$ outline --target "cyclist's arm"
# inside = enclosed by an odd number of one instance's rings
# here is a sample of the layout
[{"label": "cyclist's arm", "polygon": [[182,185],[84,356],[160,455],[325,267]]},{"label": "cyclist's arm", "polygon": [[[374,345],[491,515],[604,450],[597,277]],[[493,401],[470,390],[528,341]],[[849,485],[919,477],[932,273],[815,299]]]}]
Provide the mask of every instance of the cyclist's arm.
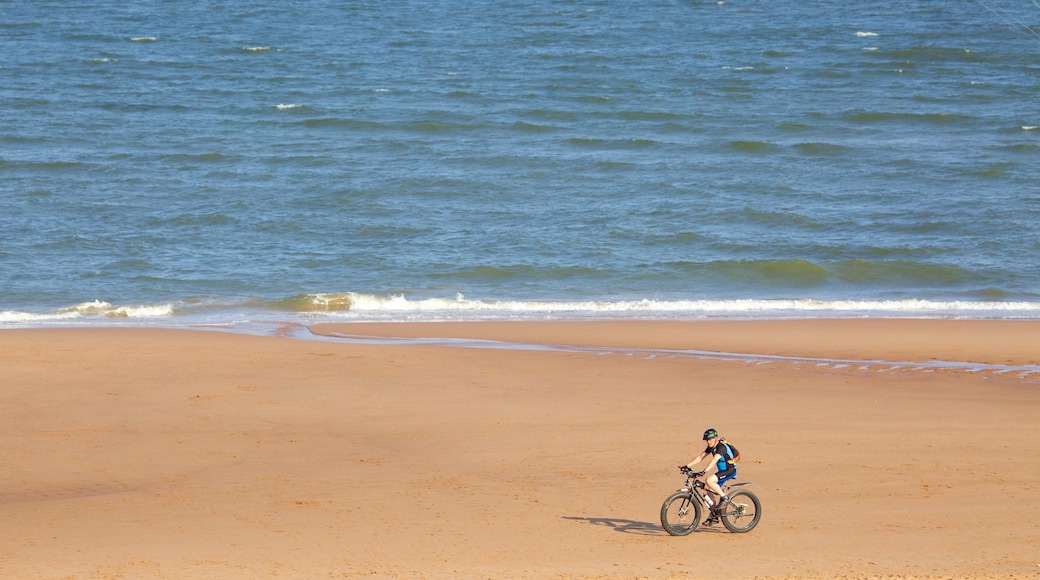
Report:
[{"label": "cyclist's arm", "polygon": [[702,462],[707,457],[706,453],[702,452],[702,453],[685,465],[690,469],[694,469],[694,467]]},{"label": "cyclist's arm", "polygon": [[692,466],[701,463],[706,457],[710,457],[711,461],[706,465],[703,471],[708,475],[718,472],[718,463],[723,460],[720,454],[707,455],[706,453],[702,453],[699,457],[688,465],[692,470]]}]

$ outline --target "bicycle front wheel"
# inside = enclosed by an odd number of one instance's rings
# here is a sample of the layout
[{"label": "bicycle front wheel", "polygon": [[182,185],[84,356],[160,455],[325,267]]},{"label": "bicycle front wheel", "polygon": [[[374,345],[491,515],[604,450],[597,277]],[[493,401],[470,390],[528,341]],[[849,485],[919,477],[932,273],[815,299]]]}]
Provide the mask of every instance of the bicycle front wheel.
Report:
[{"label": "bicycle front wheel", "polygon": [[689,492],[677,492],[665,500],[661,508],[661,524],[667,533],[674,536],[684,536],[692,533],[699,523],[701,512],[700,505]]},{"label": "bicycle front wheel", "polygon": [[758,524],[761,514],[760,501],[751,491],[739,491],[730,495],[730,503],[726,506],[721,514],[722,522],[729,531],[736,533],[742,533],[750,531]]}]

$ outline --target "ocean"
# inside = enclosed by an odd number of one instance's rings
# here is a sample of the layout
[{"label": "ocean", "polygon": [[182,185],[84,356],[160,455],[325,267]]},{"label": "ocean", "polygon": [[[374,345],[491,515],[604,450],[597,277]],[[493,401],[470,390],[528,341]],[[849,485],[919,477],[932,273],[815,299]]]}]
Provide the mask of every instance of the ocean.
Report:
[{"label": "ocean", "polygon": [[71,325],[235,325],[287,321],[876,316],[1040,319],[1040,4],[1032,0],[861,2],[771,0],[677,1],[308,1],[61,2],[6,0],[0,11],[0,327]]}]

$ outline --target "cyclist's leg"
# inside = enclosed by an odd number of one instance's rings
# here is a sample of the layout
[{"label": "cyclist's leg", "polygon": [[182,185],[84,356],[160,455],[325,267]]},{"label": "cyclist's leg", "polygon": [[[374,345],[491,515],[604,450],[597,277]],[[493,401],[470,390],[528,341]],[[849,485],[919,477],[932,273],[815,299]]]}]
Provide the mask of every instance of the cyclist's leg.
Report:
[{"label": "cyclist's leg", "polygon": [[726,497],[726,495],[721,488],[722,484],[736,476],[736,468],[730,465],[726,470],[713,474],[711,479],[714,481],[714,486],[710,488],[717,493],[721,497]]},{"label": "cyclist's leg", "polygon": [[716,503],[709,510],[708,518],[702,523],[707,527],[719,522],[718,510],[719,503],[724,495],[720,485],[717,473],[705,474],[704,480],[707,489],[715,495],[716,499]]},{"label": "cyclist's leg", "polygon": [[710,474],[706,474],[705,479],[705,483],[708,489],[715,494],[720,497],[724,495],[719,482],[718,475],[719,474],[714,473]]}]

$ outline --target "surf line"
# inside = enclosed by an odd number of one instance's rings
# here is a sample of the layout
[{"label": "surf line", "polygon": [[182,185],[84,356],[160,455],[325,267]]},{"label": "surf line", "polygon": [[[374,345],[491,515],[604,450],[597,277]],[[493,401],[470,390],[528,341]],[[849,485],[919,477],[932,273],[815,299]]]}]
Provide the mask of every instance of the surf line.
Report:
[{"label": "surf line", "polygon": [[759,365],[771,363],[810,364],[816,367],[836,369],[856,367],[860,370],[870,370],[881,367],[877,372],[904,370],[931,372],[940,370],[998,374],[1017,374],[1021,378],[1040,377],[1040,365],[1007,365],[958,361],[891,361],[868,359],[839,359],[709,351],[688,349],[657,349],[549,344],[522,343],[479,339],[378,337],[340,333],[316,334],[306,327],[300,326],[283,335],[293,338],[374,345],[416,345],[482,349],[490,349],[607,354],[619,354],[629,356],[641,355],[648,359],[659,357],[684,357],[708,360],[735,361]]}]

